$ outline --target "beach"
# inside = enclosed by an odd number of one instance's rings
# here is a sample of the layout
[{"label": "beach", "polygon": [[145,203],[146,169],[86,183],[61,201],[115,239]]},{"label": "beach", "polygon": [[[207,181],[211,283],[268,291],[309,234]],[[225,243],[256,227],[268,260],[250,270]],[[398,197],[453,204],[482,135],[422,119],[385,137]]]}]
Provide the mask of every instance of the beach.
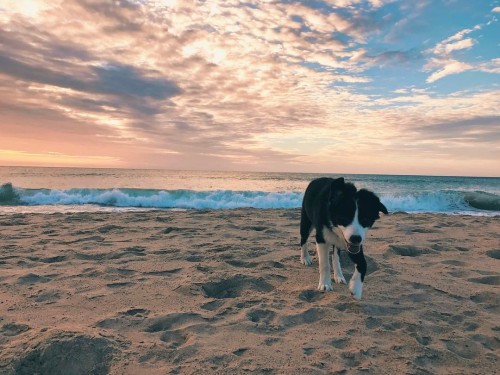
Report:
[{"label": "beach", "polygon": [[[382,217],[368,234],[365,246],[368,268],[362,301],[354,301],[347,286],[335,284],[333,292],[317,292],[318,268],[316,255],[310,268],[300,264],[299,229],[300,209],[249,209],[230,210],[159,210],[128,212],[24,213],[0,214],[0,373],[11,374],[207,374],[264,373],[279,374],[494,374],[498,368],[500,318],[499,217],[395,213]],[[341,261],[346,279],[351,276],[354,267],[343,253]],[[309,253],[314,254],[314,245],[311,241]]]}]

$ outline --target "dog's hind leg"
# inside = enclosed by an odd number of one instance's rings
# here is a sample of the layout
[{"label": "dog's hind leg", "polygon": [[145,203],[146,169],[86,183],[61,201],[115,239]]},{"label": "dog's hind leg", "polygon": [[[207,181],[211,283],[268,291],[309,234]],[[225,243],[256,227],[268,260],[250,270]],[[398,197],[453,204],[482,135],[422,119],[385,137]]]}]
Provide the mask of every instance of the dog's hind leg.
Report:
[{"label": "dog's hind leg", "polygon": [[343,275],[339,258],[339,250],[334,245],[332,257],[333,273],[333,278],[335,282],[336,283],[341,284],[339,283],[346,284],[346,281]]},{"label": "dog's hind leg", "polygon": [[307,241],[312,230],[312,224],[306,213],[304,208],[302,208],[301,216],[300,229],[301,243],[300,241],[301,249],[301,263],[307,266],[311,264],[312,260],[309,254],[308,250]]}]

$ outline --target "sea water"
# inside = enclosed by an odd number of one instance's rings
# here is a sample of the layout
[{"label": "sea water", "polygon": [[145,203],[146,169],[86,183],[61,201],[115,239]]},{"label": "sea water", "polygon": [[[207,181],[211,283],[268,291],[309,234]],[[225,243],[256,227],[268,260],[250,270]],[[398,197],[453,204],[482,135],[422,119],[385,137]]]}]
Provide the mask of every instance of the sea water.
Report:
[{"label": "sea water", "polygon": [[0,213],[33,212],[104,211],[158,209],[230,209],[250,207],[261,209],[286,208],[300,208],[304,191],[309,181],[320,176],[343,177],[358,187],[374,191],[391,212],[463,214],[474,215],[500,216],[500,177],[466,177],[336,174],[240,172],[180,171],[166,170],[134,169],[41,168],[34,167],[0,167]]}]

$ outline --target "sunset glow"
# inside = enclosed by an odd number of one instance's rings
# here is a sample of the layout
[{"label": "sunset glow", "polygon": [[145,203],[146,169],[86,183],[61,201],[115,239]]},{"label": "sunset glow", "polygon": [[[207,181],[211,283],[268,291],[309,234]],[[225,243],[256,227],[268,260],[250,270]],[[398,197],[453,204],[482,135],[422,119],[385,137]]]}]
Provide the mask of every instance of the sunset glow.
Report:
[{"label": "sunset glow", "polygon": [[447,0],[410,2],[397,0],[245,1],[74,0],[62,1],[0,0],[0,165],[18,165],[319,172],[500,176],[500,65],[498,21],[500,1]]}]

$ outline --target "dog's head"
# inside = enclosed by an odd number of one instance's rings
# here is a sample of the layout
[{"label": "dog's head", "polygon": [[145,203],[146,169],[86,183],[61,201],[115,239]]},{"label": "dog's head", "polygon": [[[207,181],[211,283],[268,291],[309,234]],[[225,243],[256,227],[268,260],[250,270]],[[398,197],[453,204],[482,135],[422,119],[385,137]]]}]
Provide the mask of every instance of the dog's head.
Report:
[{"label": "dog's head", "polygon": [[352,253],[356,253],[360,251],[361,246],[366,236],[368,229],[372,227],[375,221],[380,218],[379,213],[388,214],[387,208],[383,205],[378,197],[372,192],[365,189],[357,190],[353,184],[345,182],[342,177],[333,181],[330,188],[329,203],[329,214],[332,225],[340,230],[343,236],[347,246],[347,250]]}]

